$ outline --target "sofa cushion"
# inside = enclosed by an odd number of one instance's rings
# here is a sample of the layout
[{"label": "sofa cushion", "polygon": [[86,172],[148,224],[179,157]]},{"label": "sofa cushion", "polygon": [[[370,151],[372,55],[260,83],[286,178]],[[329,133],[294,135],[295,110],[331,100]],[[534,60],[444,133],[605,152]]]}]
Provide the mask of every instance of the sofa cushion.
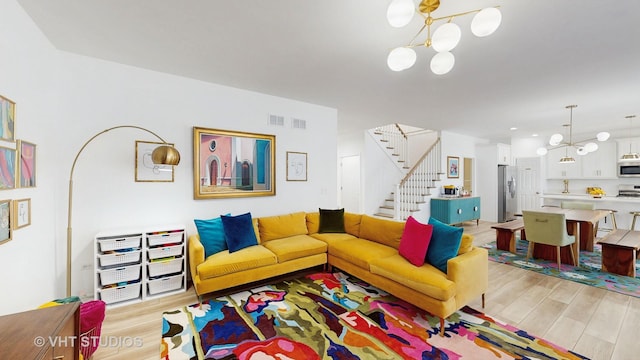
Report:
[{"label": "sofa cushion", "polygon": [[330,244],[328,250],[329,254],[340,258],[364,269],[369,270],[369,263],[373,260],[379,258],[387,257],[397,253],[396,249],[386,245],[359,238],[354,238],[356,239],[345,241],[337,241]]},{"label": "sofa cushion", "polygon": [[319,216],[320,222],[318,232],[321,233],[345,233],[344,216],[344,208],[332,210],[333,209],[323,209],[319,208]]},{"label": "sofa cushion", "polygon": [[[344,220],[345,232],[354,236],[359,237],[361,219],[362,215],[346,212],[344,214]],[[306,221],[308,232],[309,234],[313,234],[318,233],[319,227],[319,215],[318,211],[313,213],[306,213]]]},{"label": "sofa cushion", "polygon": [[382,276],[441,301],[445,301],[456,295],[456,288],[455,283],[448,279],[446,274],[429,264],[425,264],[419,267],[415,267],[398,254],[387,257],[375,259],[371,261],[370,270],[373,273]]},{"label": "sofa cushion", "polygon": [[426,253],[431,239],[433,229],[433,225],[424,224],[420,223],[411,216],[409,216],[405,223],[404,229],[398,250],[400,255],[406,259],[412,264],[416,266],[424,265]]},{"label": "sofa cushion", "polygon": [[327,244],[324,242],[313,238],[307,235],[296,235],[294,236],[265,242],[263,246],[265,247],[276,255],[279,263],[285,262],[291,260],[318,254],[325,253],[327,250]]},{"label": "sofa cushion", "polygon": [[303,235],[308,233],[305,214],[304,212],[298,212],[294,213],[277,216],[261,217],[258,222],[260,237],[263,243],[271,240],[284,238],[297,235]]},{"label": "sofa cushion", "polygon": [[326,243],[330,246],[335,242],[344,241],[350,241],[357,238],[351,234],[345,233],[314,233],[310,235],[314,238],[322,241]]},{"label": "sofa cushion", "polygon": [[228,249],[222,221],[220,217],[217,217],[212,219],[206,220],[194,219],[194,222],[197,229],[200,240],[204,248],[205,254],[205,258],[218,252]]},{"label": "sofa cushion", "polygon": [[234,273],[269,265],[276,264],[277,260],[276,255],[261,245],[257,245],[248,247],[232,253],[226,250],[215,254],[206,259],[205,261],[197,266],[197,271],[201,280]]},{"label": "sofa cushion", "polygon": [[469,234],[463,233],[459,250],[458,251],[458,255],[461,255],[466,253],[472,250],[473,248],[473,241],[474,237],[473,236]]},{"label": "sofa cushion", "polygon": [[365,239],[374,241],[398,249],[404,228],[404,222],[376,218],[366,215],[362,215],[359,237]]},{"label": "sofa cushion", "polygon": [[230,253],[232,253],[250,246],[258,245],[257,238],[254,230],[252,218],[250,213],[247,213],[235,216],[225,215],[221,216],[222,222],[224,226],[224,230],[227,241],[227,245]]},{"label": "sofa cushion", "polygon": [[447,272],[447,261],[456,256],[460,247],[463,230],[463,228],[450,226],[439,221],[431,217],[429,220],[429,224],[433,225],[433,232],[425,260],[445,273]]}]

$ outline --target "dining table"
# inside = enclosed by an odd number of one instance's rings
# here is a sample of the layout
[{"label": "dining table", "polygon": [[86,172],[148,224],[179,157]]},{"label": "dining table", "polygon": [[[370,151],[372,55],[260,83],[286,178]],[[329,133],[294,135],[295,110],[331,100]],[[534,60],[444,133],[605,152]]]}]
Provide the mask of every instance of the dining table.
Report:
[{"label": "dining table", "polygon": [[[596,239],[596,226],[600,220],[604,219],[610,212],[606,210],[570,209],[558,207],[543,207],[538,209],[530,209],[533,211],[552,213],[561,213],[565,214],[568,234],[576,236],[576,241],[571,247],[562,247],[560,253],[561,263],[573,264],[571,253],[572,251],[578,266],[579,260],[579,251],[584,251],[593,252]],[[549,260],[556,261],[557,254],[555,246],[535,243],[533,251],[533,257]],[[523,233],[522,238],[526,239],[526,227]]]}]

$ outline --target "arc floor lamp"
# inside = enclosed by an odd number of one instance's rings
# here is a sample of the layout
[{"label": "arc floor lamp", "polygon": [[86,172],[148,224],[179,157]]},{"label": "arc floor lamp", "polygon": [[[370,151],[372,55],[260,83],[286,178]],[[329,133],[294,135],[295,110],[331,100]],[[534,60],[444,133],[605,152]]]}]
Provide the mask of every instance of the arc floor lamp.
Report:
[{"label": "arc floor lamp", "polygon": [[75,167],[80,155],[89,143],[101,135],[113,130],[126,128],[137,129],[151,134],[160,140],[164,144],[155,148],[152,154],[152,160],[154,164],[161,165],[169,165],[174,166],[179,164],[180,160],[180,155],[177,149],[169,144],[154,132],[139,126],[129,125],[121,125],[106,129],[96,134],[84,143],[76,155],[73,162],[70,172],[69,181],[68,204],[67,244],[66,275],[66,297],[71,296],[71,275],[72,253],[72,216],[73,182],[73,176]]}]

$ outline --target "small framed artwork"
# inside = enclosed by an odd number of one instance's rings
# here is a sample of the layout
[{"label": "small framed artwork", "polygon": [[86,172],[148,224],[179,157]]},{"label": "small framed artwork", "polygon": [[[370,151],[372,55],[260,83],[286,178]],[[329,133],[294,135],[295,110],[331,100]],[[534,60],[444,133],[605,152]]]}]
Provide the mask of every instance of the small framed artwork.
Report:
[{"label": "small framed artwork", "polygon": [[13,189],[15,188],[16,180],[16,150],[9,148],[0,146],[0,190]]},{"label": "small framed artwork", "polygon": [[230,198],[235,197],[275,196],[276,180],[275,168],[276,140],[275,135],[251,133],[245,132],[193,127],[193,175],[194,199]]},{"label": "small framed artwork", "polygon": [[447,177],[450,178],[459,178],[459,157],[448,156],[447,159]]},{"label": "small framed artwork", "polygon": [[14,133],[15,127],[15,103],[4,96],[0,95],[0,140],[11,141],[15,141],[15,137]]},{"label": "small framed artwork", "polygon": [[10,241],[12,233],[11,228],[11,200],[1,200],[0,203],[0,244]]},{"label": "small framed artwork", "polygon": [[27,226],[31,224],[31,199],[20,199],[18,200],[13,200],[13,214],[12,218],[13,224],[12,228],[13,230],[21,228]]},{"label": "small framed artwork", "polygon": [[17,144],[19,163],[19,177],[18,186],[22,188],[36,187],[36,145],[22,140],[18,140]]},{"label": "small framed artwork", "polygon": [[307,153],[297,152],[286,152],[286,160],[287,164],[286,181],[307,181]]},{"label": "small framed artwork", "polygon": [[[135,144],[136,148],[135,155],[136,159],[135,166],[135,182],[174,182],[174,170],[172,165],[162,165],[154,164],[152,160],[152,153],[158,146],[165,145],[165,143],[159,142],[149,142],[136,140]],[[173,144],[169,144],[168,145],[173,146]]]}]

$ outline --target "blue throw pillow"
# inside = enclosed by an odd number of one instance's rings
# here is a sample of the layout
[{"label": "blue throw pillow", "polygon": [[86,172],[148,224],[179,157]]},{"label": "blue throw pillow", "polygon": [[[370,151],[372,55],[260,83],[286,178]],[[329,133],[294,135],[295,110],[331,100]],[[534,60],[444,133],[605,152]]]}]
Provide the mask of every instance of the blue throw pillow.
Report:
[{"label": "blue throw pillow", "polygon": [[227,243],[221,218],[217,217],[209,220],[204,220],[194,219],[195,224],[202,244],[204,248],[206,258],[214,254],[227,249]]},{"label": "blue throw pillow", "polygon": [[225,215],[221,216],[228,248],[230,253],[258,244],[252,221],[251,214],[249,213],[235,216]]},{"label": "blue throw pillow", "polygon": [[426,261],[441,270],[442,272],[447,273],[447,261],[457,255],[461,242],[463,232],[463,228],[450,226],[430,217],[428,224],[433,225],[433,232],[426,256]]}]

